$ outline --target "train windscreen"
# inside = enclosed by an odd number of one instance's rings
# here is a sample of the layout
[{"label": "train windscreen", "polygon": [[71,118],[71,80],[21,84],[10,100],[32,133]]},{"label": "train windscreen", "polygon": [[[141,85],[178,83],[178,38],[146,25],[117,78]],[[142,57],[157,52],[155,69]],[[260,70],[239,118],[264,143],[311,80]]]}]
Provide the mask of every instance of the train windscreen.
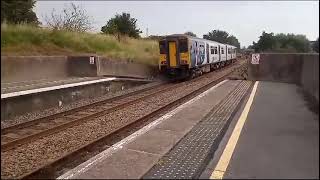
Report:
[{"label": "train windscreen", "polygon": [[166,52],[165,41],[159,41],[159,44],[160,54],[166,54]]},{"label": "train windscreen", "polygon": [[179,42],[179,52],[181,53],[188,52],[188,43],[187,39],[180,39]]}]

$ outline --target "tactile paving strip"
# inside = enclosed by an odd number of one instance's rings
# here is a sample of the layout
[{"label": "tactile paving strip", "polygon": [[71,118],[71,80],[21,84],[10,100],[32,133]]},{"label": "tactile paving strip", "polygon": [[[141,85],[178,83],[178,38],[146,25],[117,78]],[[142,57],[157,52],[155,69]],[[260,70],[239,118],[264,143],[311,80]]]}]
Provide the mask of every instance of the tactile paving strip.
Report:
[{"label": "tactile paving strip", "polygon": [[145,179],[191,179],[198,178],[205,167],[211,158],[228,126],[230,118],[235,111],[238,105],[245,95],[251,85],[251,81],[242,81],[235,89],[235,90],[216,106],[212,109],[210,113],[196,125],[191,130],[175,147],[159,160],[159,162],[148,171],[142,178]]}]

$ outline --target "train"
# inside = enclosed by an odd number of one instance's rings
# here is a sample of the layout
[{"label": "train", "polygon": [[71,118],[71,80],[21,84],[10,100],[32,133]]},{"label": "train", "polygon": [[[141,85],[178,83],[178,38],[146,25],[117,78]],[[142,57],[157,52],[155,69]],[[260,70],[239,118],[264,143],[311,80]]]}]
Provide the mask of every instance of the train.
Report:
[{"label": "train", "polygon": [[234,62],[237,56],[236,47],[228,44],[225,44],[209,40],[199,38],[183,34],[174,34],[172,35],[163,36],[159,41],[159,49],[160,53],[159,58],[159,70],[162,75],[167,78],[183,79],[188,78],[193,78],[199,76],[203,74],[225,66]]}]

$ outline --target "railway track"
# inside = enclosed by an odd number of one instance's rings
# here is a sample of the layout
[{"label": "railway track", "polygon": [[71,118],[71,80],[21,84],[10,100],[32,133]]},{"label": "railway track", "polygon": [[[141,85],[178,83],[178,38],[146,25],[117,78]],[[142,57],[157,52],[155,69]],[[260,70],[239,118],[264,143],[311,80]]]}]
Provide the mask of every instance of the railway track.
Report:
[{"label": "railway track", "polygon": [[170,89],[182,85],[172,84],[162,84],[151,87],[133,92],[117,97],[94,103],[80,107],[64,112],[59,113],[49,116],[37,119],[23,123],[8,127],[1,130],[1,151],[6,151],[39,138],[52,134],[72,126],[78,125],[93,118],[97,117],[102,116],[118,109],[124,108],[126,106],[145,99],[149,97],[166,91]]},{"label": "railway track", "polygon": [[[1,171],[2,178],[26,178],[31,177],[38,173],[52,164],[63,161],[63,160],[111,135],[111,134],[121,130],[126,127],[137,122],[145,120],[165,111],[171,107],[182,102],[198,93],[202,92],[211,87],[212,85],[221,81],[237,67],[230,66],[215,72],[215,77],[210,73],[190,81],[176,84],[170,84],[160,85],[154,88],[149,88],[123,96],[114,98],[75,109],[48,117],[6,128],[1,134],[2,143],[1,146],[1,163],[5,166]],[[42,157],[37,152],[50,158],[48,159],[38,159]],[[84,135],[87,130],[91,136]],[[62,142],[71,144],[59,144]],[[15,155],[18,158],[14,159]]]},{"label": "railway track", "polygon": [[168,84],[163,85],[159,85],[156,87],[152,87],[128,94],[92,104],[70,110],[70,111],[60,113],[47,117],[42,118],[12,126],[1,130],[1,151],[6,151],[13,148],[39,138],[52,134],[72,126],[78,125],[93,118],[104,115],[133,103],[144,99],[154,95],[165,91],[178,85]]}]

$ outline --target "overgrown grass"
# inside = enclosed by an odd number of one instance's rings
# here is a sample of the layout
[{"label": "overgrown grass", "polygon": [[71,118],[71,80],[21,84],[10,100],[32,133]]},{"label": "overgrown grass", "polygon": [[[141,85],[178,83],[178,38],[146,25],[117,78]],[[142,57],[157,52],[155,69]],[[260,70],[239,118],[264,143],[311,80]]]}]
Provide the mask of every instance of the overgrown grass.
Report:
[{"label": "overgrown grass", "polygon": [[101,34],[71,32],[63,31],[57,31],[29,26],[30,25],[15,25],[1,24],[1,51],[2,55],[78,55],[92,53],[116,59],[127,60],[149,64],[157,64],[158,45],[156,41],[150,40],[140,39],[122,38],[121,42],[118,42],[115,37]]}]

